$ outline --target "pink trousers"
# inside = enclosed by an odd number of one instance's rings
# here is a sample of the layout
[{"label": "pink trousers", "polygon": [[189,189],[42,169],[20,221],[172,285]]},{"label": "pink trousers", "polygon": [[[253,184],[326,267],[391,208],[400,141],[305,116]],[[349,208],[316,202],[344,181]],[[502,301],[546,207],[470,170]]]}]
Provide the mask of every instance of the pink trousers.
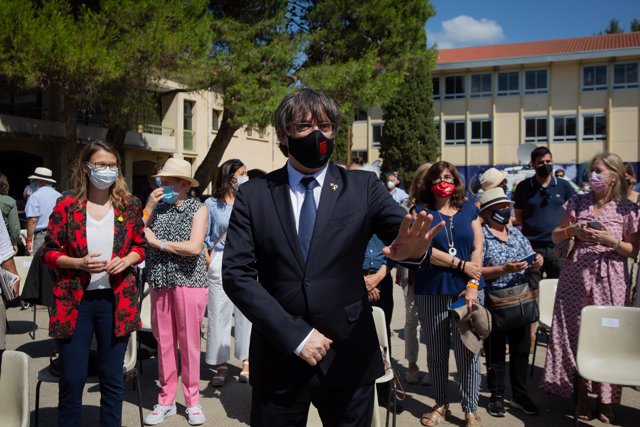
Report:
[{"label": "pink trousers", "polygon": [[178,379],[177,359],[179,346],[181,354],[181,370],[183,393],[185,397],[185,405],[189,408],[199,403],[200,367],[200,357],[201,353],[200,334],[208,296],[208,288],[177,287],[173,289],[151,290],[151,318],[153,334],[158,344],[158,366],[161,391],[158,397],[158,403],[162,405],[170,405],[175,401]]}]

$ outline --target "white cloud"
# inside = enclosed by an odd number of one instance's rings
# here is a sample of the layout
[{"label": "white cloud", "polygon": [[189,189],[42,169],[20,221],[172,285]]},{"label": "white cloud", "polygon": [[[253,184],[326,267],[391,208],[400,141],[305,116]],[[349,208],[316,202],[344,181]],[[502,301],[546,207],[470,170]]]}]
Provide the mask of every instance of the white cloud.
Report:
[{"label": "white cloud", "polygon": [[502,27],[495,21],[484,18],[478,20],[472,17],[464,15],[461,15],[450,20],[442,21],[442,30],[428,34],[429,45],[437,43],[438,48],[442,49],[480,45],[493,44],[499,42],[505,38]]}]

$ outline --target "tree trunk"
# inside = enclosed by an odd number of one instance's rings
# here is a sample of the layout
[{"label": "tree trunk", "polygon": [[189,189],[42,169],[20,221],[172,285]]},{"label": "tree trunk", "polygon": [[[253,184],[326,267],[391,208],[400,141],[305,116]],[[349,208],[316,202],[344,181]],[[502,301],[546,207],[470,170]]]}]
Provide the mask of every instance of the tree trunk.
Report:
[{"label": "tree trunk", "polygon": [[77,140],[76,105],[75,99],[71,96],[64,94],[64,106],[63,117],[65,140],[65,145],[61,151],[62,160],[61,164],[64,165],[58,185],[58,190],[65,190],[70,188],[71,184],[71,176],[79,150]]},{"label": "tree trunk", "polygon": [[111,143],[116,149],[120,155],[123,171],[124,173],[125,155],[125,149],[124,144],[127,132],[127,129],[118,125],[114,125],[109,127],[107,131],[106,138],[107,142]]},{"label": "tree trunk", "polygon": [[199,183],[198,194],[202,194],[204,190],[215,177],[220,161],[234,134],[241,126],[230,125],[228,118],[232,114],[225,109],[221,125],[214,140],[213,141],[206,156],[196,171],[194,177]]}]

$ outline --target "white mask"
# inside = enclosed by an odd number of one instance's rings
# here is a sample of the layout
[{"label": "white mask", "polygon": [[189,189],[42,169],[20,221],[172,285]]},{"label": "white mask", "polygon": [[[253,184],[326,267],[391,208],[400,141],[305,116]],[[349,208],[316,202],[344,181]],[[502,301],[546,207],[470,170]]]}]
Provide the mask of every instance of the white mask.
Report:
[{"label": "white mask", "polygon": [[393,190],[395,187],[395,183],[391,181],[387,181],[387,187],[389,190]]},{"label": "white mask", "polygon": [[237,191],[239,187],[239,186],[245,183],[249,180],[249,177],[245,175],[241,175],[243,176],[236,176],[236,182],[232,184]]},{"label": "white mask", "polygon": [[117,168],[115,171],[108,168],[99,171],[94,168],[90,168],[89,178],[90,182],[99,190],[105,190],[109,188],[116,180],[119,174]]}]

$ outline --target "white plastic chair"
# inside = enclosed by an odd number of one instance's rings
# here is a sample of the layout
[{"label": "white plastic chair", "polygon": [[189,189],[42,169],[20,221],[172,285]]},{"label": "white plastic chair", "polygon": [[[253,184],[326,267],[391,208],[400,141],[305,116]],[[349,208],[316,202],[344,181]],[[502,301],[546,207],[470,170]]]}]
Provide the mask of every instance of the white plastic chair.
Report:
[{"label": "white plastic chair", "polygon": [[[384,368],[385,370],[384,374],[375,381],[376,384],[388,383],[389,390],[388,394],[388,399],[386,407],[386,415],[385,426],[389,426],[389,418],[392,414],[392,426],[396,427],[396,397],[397,393],[394,372],[391,363],[387,330],[384,311],[378,307],[372,307],[375,325],[378,338],[381,348],[384,353],[385,364]],[[379,427],[380,423],[377,407],[377,395],[374,404],[374,425]]]},{"label": "white plastic chair", "polygon": [[640,340],[638,340],[638,331],[640,331],[640,308],[634,307],[600,306],[588,306],[582,309],[581,316],[576,359],[577,369],[574,385],[573,401],[575,426],[578,425],[577,389],[579,378],[588,380],[626,386],[640,386],[640,369],[638,369],[640,358]]},{"label": "white plastic chair", "polygon": [[[137,392],[139,416],[140,420],[140,427],[144,426],[141,393],[141,389],[137,366],[137,335],[134,331],[130,336],[124,358],[123,365],[123,373],[125,382],[131,379],[135,380],[135,388]],[[40,390],[42,382],[53,383],[59,383],[59,378],[51,374],[48,365],[37,373],[36,399],[35,408],[35,427],[39,426],[39,414]],[[87,383],[96,383],[99,381],[98,377],[92,376],[87,376]]]},{"label": "white plastic chair", "polygon": [[29,369],[29,356],[24,352],[6,350],[3,354],[2,359],[2,372],[0,376],[0,419],[0,426],[13,427],[28,427],[30,420],[29,397],[29,381],[28,377]]},{"label": "white plastic chair", "polygon": [[539,282],[539,294],[538,299],[539,313],[539,317],[537,329],[535,336],[533,355],[530,370],[530,376],[533,376],[536,354],[539,343],[539,338],[540,334],[544,334],[548,343],[552,325],[554,305],[558,282],[558,279],[544,279]]}]

